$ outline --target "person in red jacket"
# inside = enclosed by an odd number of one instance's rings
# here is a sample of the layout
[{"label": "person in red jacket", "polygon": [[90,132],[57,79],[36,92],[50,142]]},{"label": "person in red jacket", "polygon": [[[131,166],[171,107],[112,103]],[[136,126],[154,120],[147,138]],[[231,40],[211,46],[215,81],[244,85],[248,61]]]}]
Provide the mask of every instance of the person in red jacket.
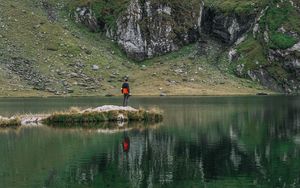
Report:
[{"label": "person in red jacket", "polygon": [[128,80],[128,78],[126,78],[125,77],[124,82],[122,86],[121,91],[124,96],[123,102],[123,106],[127,106],[128,105],[128,101],[129,97],[131,94],[130,95],[130,90]]}]

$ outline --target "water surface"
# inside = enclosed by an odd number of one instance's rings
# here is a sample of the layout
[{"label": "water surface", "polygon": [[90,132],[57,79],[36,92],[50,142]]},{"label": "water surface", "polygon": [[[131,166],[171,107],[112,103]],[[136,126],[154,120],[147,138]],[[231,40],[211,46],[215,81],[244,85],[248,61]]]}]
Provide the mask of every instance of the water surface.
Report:
[{"label": "water surface", "polygon": [[[270,96],[266,97],[182,97],[152,98],[133,97],[129,103],[135,107],[143,107],[158,106],[164,110],[164,121],[159,124],[145,126],[140,124],[137,129],[115,132],[105,132],[95,129],[60,129],[43,126],[25,127],[14,129],[0,129],[0,179],[1,187],[166,187],[300,187],[300,97],[284,96]],[[82,98],[54,98],[0,99],[0,115],[7,116],[18,113],[45,113],[66,109],[72,106],[91,107],[107,104],[117,105],[122,102],[122,98],[108,98],[84,97]],[[123,143],[128,138],[130,142],[128,150],[124,151]]]}]

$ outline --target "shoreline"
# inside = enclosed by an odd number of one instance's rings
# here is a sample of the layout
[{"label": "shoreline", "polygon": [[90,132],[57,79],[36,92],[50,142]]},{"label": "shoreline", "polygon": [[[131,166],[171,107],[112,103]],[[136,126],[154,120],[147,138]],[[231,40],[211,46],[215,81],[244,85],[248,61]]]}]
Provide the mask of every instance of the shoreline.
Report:
[{"label": "shoreline", "polygon": [[[300,94],[288,94],[284,93],[266,92],[261,92],[257,93],[241,93],[221,94],[198,94],[200,95],[194,94],[168,94],[164,96],[157,95],[141,94],[133,94],[132,97],[162,97],[160,98],[169,97],[231,97],[238,96],[236,97],[257,96],[297,96]],[[117,95],[108,95],[110,96],[104,95],[37,95],[21,96],[17,95],[7,96],[1,96],[0,94],[0,99],[5,99],[12,98],[10,99],[17,98],[76,98],[83,97],[81,98],[87,97],[106,98],[115,98],[122,97],[124,96],[119,94]]]}]

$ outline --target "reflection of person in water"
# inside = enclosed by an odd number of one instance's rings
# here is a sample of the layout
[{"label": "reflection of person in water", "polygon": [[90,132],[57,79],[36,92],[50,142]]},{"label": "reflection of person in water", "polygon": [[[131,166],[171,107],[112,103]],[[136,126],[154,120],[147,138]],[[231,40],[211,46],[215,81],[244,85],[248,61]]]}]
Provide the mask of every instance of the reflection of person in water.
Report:
[{"label": "reflection of person in water", "polygon": [[130,142],[129,137],[125,137],[123,141],[122,142],[123,150],[124,152],[128,152],[130,148]]}]

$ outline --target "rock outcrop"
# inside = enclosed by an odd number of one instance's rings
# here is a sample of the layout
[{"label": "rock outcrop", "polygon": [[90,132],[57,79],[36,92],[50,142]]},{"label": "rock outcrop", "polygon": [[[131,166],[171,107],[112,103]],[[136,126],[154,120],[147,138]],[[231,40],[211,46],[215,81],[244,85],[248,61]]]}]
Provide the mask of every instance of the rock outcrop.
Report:
[{"label": "rock outcrop", "polygon": [[193,0],[188,3],[177,1],[170,3],[164,1],[144,0],[131,0],[127,8],[116,21],[114,28],[109,27],[101,22],[99,22],[93,13],[92,9],[87,7],[80,7],[76,9],[75,14],[76,21],[85,25],[93,31],[101,30],[105,32],[107,37],[114,39],[130,58],[139,61],[159,55],[165,54],[180,49],[183,45],[196,42],[203,33],[219,40],[229,45],[231,45],[253,25],[255,20],[255,15],[240,15],[235,13],[229,14],[210,7],[206,7],[202,1],[197,0]]},{"label": "rock outcrop", "polygon": [[175,3],[160,3],[160,1],[146,0],[147,1],[135,0],[131,0],[125,12],[117,19],[115,28],[111,28],[106,25],[104,26],[98,23],[90,8],[86,7],[77,8],[75,14],[76,21],[85,25],[89,28],[94,31],[101,29],[106,32],[106,36],[116,40],[119,45],[126,53],[131,58],[140,61],[149,58],[177,50],[184,45],[196,41],[199,37],[199,33],[202,11],[202,4],[198,1],[192,1],[189,3],[183,3],[179,2]]},{"label": "rock outcrop", "polygon": [[236,13],[225,13],[213,8],[209,7],[204,7],[202,18],[202,24],[201,22],[202,28],[202,32],[203,32],[229,45],[231,45],[235,43],[238,38],[239,38],[250,29],[253,25],[255,21],[256,16],[251,14],[249,15],[240,14],[240,15]]},{"label": "rock outcrop", "polygon": [[76,23],[81,23],[91,30],[91,31],[95,32],[101,27],[99,23],[98,24],[96,16],[93,13],[92,9],[87,7],[78,7],[75,11],[74,15]]},{"label": "rock outcrop", "polygon": [[[261,9],[261,11],[252,23],[252,33],[248,32],[247,38],[245,44],[235,46],[229,51],[228,56],[231,62],[236,68],[236,74],[241,77],[245,77],[259,82],[264,86],[275,91],[286,93],[300,93],[300,35],[298,26],[287,19],[289,17],[293,17],[294,20],[300,19],[299,14],[300,8],[292,1],[280,1],[275,4],[271,4]],[[278,22],[274,23],[274,16],[275,16]]]},{"label": "rock outcrop", "polygon": [[192,8],[189,13],[185,14],[185,10],[180,6],[175,3],[166,4],[157,2],[158,1],[147,0],[143,2],[138,0],[132,0],[124,16],[119,18],[117,22],[117,31],[116,36],[118,44],[122,47],[129,57],[138,60],[142,60],[146,58],[150,58],[157,55],[161,55],[169,52],[177,50],[185,44],[196,41],[198,39],[200,26],[199,23],[201,5],[198,3],[194,3]]},{"label": "rock outcrop", "polygon": [[300,91],[300,41],[292,47],[284,50],[282,50],[276,49],[278,50],[269,49],[268,53],[268,57],[270,62],[280,62],[281,66],[288,76],[283,80],[279,80],[281,86],[283,91],[287,93],[299,93]]}]

